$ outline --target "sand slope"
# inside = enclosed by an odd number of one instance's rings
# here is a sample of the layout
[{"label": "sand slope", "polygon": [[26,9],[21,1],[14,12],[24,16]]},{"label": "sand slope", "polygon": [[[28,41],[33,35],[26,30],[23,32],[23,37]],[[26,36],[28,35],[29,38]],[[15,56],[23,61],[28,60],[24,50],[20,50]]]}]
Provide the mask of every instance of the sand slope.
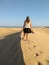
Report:
[{"label": "sand slope", "polygon": [[35,28],[33,29],[35,33],[33,34],[29,34],[29,37],[30,41],[27,41],[27,42],[23,40],[22,39],[21,44],[24,56],[24,60],[26,64],[27,65],[49,65],[49,29],[47,28]]},{"label": "sand slope", "polygon": [[16,28],[0,28],[0,65],[49,65],[49,29],[47,28],[33,28],[34,34],[30,33],[32,34],[29,34],[29,40],[31,41],[26,41],[22,39],[23,35],[22,29]]}]

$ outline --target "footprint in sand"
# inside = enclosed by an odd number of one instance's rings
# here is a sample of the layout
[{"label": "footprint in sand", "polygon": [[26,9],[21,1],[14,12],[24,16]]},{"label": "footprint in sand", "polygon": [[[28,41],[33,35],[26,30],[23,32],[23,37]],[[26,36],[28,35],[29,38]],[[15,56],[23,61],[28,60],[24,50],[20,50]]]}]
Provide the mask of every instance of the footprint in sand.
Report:
[{"label": "footprint in sand", "polygon": [[[34,45],[33,47],[35,48],[37,46]],[[33,50],[31,48],[28,49]],[[29,43],[28,42],[28,44],[29,44]]]},{"label": "footprint in sand", "polygon": [[30,49],[30,48],[29,47],[29,49]]},{"label": "footprint in sand", "polygon": [[38,57],[39,55],[40,54],[36,53],[35,52],[34,57]]},{"label": "footprint in sand", "polygon": [[44,52],[40,51],[39,50],[39,54],[37,53],[36,52],[35,56],[38,56]]},{"label": "footprint in sand", "polygon": [[37,45],[32,46],[35,48],[36,46]]},{"label": "footprint in sand", "polygon": [[46,61],[47,65],[49,65],[49,60],[47,58]]},{"label": "footprint in sand", "polygon": [[40,62],[38,62],[38,65],[44,65]]},{"label": "footprint in sand", "polygon": [[49,62],[49,60],[45,60],[48,62]]},{"label": "footprint in sand", "polygon": [[30,47],[29,49],[32,51],[32,49]]},{"label": "footprint in sand", "polygon": [[36,52],[35,56],[39,56],[38,52],[37,54]]}]

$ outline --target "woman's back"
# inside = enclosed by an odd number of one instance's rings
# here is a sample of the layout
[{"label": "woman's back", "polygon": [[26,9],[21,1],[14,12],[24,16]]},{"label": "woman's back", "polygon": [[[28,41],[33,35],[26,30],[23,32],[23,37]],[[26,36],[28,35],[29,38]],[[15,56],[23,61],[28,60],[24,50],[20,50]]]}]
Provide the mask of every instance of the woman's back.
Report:
[{"label": "woman's back", "polygon": [[24,28],[30,28],[30,21],[29,23],[25,22],[25,24]]}]

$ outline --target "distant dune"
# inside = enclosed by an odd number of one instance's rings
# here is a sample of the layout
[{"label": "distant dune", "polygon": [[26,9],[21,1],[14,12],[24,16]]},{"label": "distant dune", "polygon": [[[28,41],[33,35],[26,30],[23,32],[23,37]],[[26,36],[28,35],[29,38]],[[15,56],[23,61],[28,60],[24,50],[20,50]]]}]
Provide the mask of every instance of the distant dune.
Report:
[{"label": "distant dune", "polygon": [[49,28],[33,28],[34,34],[32,33],[29,34],[29,40],[31,41],[25,41],[23,38],[22,40],[23,34],[22,28],[0,28],[0,65],[49,65]]}]

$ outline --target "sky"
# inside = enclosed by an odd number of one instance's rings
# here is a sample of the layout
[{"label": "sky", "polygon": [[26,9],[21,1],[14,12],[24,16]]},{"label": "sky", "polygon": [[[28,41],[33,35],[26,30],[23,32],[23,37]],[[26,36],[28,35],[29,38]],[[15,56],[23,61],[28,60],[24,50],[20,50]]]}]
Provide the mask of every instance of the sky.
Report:
[{"label": "sky", "polygon": [[24,21],[28,15],[29,17],[30,15],[30,19],[32,23],[32,26],[49,26],[49,0],[0,0],[0,26],[23,26]]}]

